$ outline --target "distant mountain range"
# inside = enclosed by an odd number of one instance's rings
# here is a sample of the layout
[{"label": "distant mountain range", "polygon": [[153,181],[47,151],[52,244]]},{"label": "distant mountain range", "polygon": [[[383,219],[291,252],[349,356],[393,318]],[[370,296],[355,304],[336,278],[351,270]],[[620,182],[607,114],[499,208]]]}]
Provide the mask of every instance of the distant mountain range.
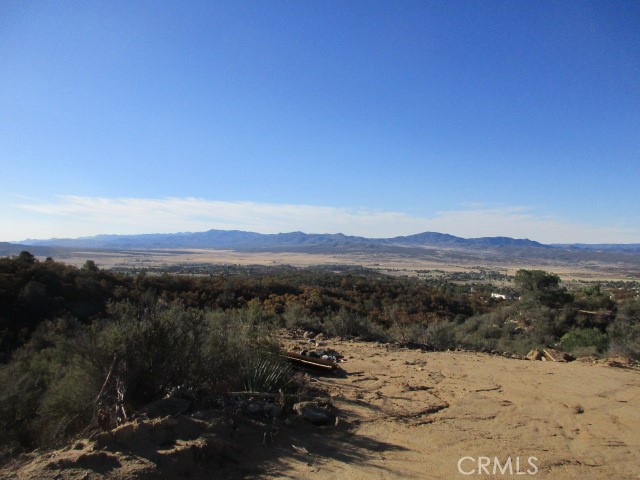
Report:
[{"label": "distant mountain range", "polygon": [[546,245],[532,240],[501,237],[464,238],[436,232],[425,232],[413,235],[379,239],[339,234],[309,234],[301,232],[266,234],[234,230],[210,230],[205,232],[165,234],[117,235],[99,235],[91,237],[41,240],[24,240],[18,244],[0,243],[0,255],[14,255],[25,249],[38,256],[56,256],[66,251],[91,250],[217,249],[247,252],[286,252],[339,254],[344,253],[389,254],[451,262],[488,260],[501,262],[512,261],[523,263],[531,260],[576,263],[604,262],[625,268],[632,265],[640,269],[640,244],[562,244]]},{"label": "distant mountain range", "polygon": [[475,248],[520,247],[550,248],[550,247],[528,239],[515,239],[507,237],[488,237],[467,239],[451,235],[433,232],[426,232],[413,235],[379,239],[339,234],[309,234],[301,232],[266,234],[233,230],[210,230],[205,232],[164,234],[116,235],[102,235],[72,239],[26,240],[19,243],[24,245],[53,247],[103,249],[206,248],[229,249],[248,251],[268,251],[272,250],[320,248],[327,249],[344,248],[350,250],[362,248],[368,250],[372,248],[397,247],[452,247]]},{"label": "distant mountain range", "polygon": [[552,244],[552,246],[560,248],[568,248],[576,250],[605,251],[616,251],[633,252],[640,253],[640,243],[628,244],[589,244],[577,243],[575,244]]}]

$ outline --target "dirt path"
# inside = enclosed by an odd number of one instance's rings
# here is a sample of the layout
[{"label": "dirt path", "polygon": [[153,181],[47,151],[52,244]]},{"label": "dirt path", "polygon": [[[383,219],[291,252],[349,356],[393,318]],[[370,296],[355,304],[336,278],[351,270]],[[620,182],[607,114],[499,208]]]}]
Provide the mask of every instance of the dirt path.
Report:
[{"label": "dirt path", "polygon": [[[340,447],[328,447],[319,435],[299,440],[310,455],[283,457],[268,478],[281,477],[318,479],[469,478],[458,471],[458,463],[464,456],[460,469],[481,478],[510,478],[507,462],[511,458],[512,478],[587,479],[640,479],[640,372],[580,362],[562,363],[525,361],[465,352],[424,352],[368,343],[338,342],[329,345],[351,357],[344,365],[347,378],[322,378],[318,381],[330,392],[337,407],[353,424],[351,440],[326,438],[326,444],[339,442],[359,447],[344,458],[340,458]],[[478,467],[478,457],[489,457],[491,461],[486,471]],[[499,463],[493,476],[495,456]]]}]

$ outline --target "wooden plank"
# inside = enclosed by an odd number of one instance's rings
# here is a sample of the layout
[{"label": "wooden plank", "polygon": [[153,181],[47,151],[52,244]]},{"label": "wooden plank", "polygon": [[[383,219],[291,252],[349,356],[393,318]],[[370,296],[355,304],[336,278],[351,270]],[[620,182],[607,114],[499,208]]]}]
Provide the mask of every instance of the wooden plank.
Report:
[{"label": "wooden plank", "polygon": [[294,363],[300,364],[304,366],[326,370],[333,370],[337,368],[335,363],[329,360],[324,360],[320,358],[305,356],[295,353],[291,352],[287,352],[281,355]]},{"label": "wooden plank", "polygon": [[562,352],[549,348],[543,350],[543,353],[548,360],[556,362],[566,362],[567,360],[566,353]]}]

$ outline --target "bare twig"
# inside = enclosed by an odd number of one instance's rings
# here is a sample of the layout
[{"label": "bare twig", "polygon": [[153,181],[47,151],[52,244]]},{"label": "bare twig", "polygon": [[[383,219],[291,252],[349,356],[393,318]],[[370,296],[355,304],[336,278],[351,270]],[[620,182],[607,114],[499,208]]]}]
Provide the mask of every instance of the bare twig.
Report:
[{"label": "bare twig", "polygon": [[97,406],[97,404],[103,394],[104,391],[111,377],[111,375],[117,359],[117,354],[114,354],[114,356],[109,370],[105,380],[99,393],[94,402]]},{"label": "bare twig", "polygon": [[292,448],[296,451],[303,454],[309,455],[309,454],[308,450],[304,447],[298,446],[291,444]]},{"label": "bare twig", "polygon": [[95,425],[99,408],[98,409],[99,402],[111,378],[112,373],[117,360],[117,353],[115,353],[108,372],[104,382],[101,388],[99,393],[94,401],[94,407],[91,421],[87,426],[81,433],[82,434],[86,433],[87,431]]}]

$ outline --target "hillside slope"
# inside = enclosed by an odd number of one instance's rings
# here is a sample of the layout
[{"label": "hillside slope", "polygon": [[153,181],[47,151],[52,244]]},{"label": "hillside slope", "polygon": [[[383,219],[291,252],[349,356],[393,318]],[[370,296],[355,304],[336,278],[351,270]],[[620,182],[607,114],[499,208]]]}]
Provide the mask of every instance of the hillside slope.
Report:
[{"label": "hillside slope", "polygon": [[[79,479],[207,478],[318,479],[437,479],[470,478],[458,472],[458,463],[462,457],[472,457],[460,465],[465,472],[477,468],[477,457],[498,458],[503,464],[511,457],[513,473],[499,478],[524,478],[515,471],[518,457],[521,471],[531,468],[528,462],[531,457],[539,479],[571,479],[634,478],[640,470],[640,416],[640,371],[632,368],[612,368],[604,364],[534,362],[466,352],[425,352],[389,345],[330,339],[326,344],[347,356],[344,377],[315,377],[313,384],[332,400],[338,416],[336,424],[318,427],[293,416],[271,419],[261,414],[247,416],[224,410],[203,411],[156,420],[144,420],[133,426],[120,426],[117,432],[78,442],[57,451],[25,455],[0,470],[1,478],[40,479],[68,478]],[[288,337],[283,342],[292,350],[309,344],[301,338]]]}]

